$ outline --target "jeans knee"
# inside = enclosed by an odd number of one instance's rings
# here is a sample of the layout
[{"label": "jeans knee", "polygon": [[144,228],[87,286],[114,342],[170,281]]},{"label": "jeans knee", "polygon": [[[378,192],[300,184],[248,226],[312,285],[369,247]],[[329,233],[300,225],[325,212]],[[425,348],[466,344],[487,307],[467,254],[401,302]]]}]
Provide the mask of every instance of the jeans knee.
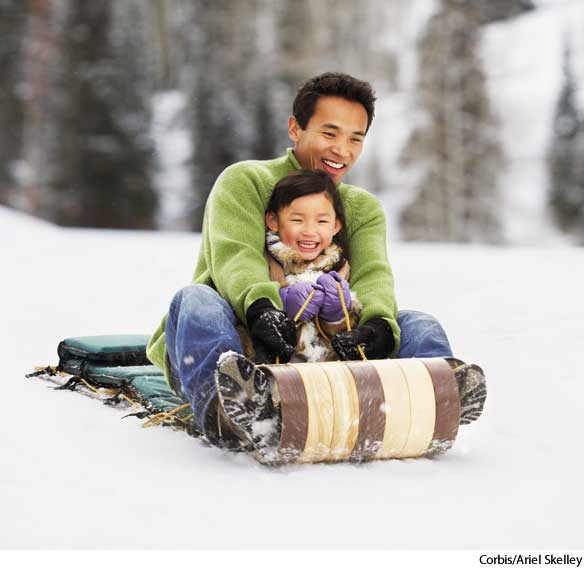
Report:
[{"label": "jeans knee", "polygon": [[401,340],[400,357],[405,358],[420,357],[451,356],[452,352],[450,346],[446,333],[438,320],[432,315],[419,311],[411,311],[400,311],[398,315],[398,321],[401,331]]},{"label": "jeans knee", "polygon": [[170,313],[175,314],[179,312],[183,305],[192,306],[208,303],[213,293],[218,297],[217,293],[208,286],[196,284],[191,284],[180,289],[172,298],[170,306]]},{"label": "jeans knee", "polygon": [[410,325],[423,327],[436,326],[434,325],[440,326],[438,319],[431,314],[415,310],[405,310],[403,311],[399,311],[398,316],[398,324],[402,327]]},{"label": "jeans knee", "polygon": [[172,299],[169,313],[172,319],[177,319],[181,314],[181,318],[187,316],[191,319],[196,319],[199,323],[218,324],[226,320],[232,322],[236,320],[233,311],[225,299],[222,298],[215,290],[208,286],[199,284],[191,284],[179,290]]}]

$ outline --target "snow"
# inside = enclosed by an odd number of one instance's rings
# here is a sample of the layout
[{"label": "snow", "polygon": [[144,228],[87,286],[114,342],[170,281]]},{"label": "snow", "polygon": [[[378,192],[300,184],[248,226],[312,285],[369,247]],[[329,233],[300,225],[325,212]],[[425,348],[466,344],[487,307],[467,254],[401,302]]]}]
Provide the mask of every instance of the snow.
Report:
[{"label": "snow", "polygon": [[156,327],[174,292],[190,280],[200,239],[197,234],[72,230],[59,229],[0,207],[4,368],[0,466],[0,548],[224,548],[392,548],[432,549],[581,548],[582,466],[581,442],[584,395],[580,364],[582,346],[584,250],[564,247],[506,248],[389,243],[400,306],[432,312],[443,322],[459,357],[482,364],[487,374],[489,395],[484,416],[475,424],[463,427],[454,448],[440,459],[401,460],[363,464],[302,465],[268,469],[249,456],[218,451],[183,433],[164,428],[142,429],[140,421],[76,393],[51,391],[45,381],[23,378],[36,364],[56,363],[56,343],[69,336],[112,333],[149,333]]}]

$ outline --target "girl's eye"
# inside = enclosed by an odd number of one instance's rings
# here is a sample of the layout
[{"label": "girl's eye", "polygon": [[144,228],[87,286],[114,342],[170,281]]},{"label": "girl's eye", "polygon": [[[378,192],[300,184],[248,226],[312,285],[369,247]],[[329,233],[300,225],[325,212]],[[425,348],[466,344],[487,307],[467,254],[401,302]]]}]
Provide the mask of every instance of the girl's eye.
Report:
[{"label": "girl's eye", "polygon": [[361,143],[362,141],[362,139],[358,138],[354,138],[353,137],[352,142],[357,143]]}]

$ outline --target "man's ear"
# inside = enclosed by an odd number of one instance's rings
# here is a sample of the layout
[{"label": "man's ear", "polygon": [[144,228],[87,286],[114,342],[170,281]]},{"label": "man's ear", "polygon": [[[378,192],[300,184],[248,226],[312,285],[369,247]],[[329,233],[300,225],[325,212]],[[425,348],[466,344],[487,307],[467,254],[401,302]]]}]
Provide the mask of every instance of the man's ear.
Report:
[{"label": "man's ear", "polygon": [[300,135],[300,131],[302,130],[295,117],[291,115],[288,120],[288,135],[291,141],[295,143],[299,141]]},{"label": "man's ear", "polygon": [[266,226],[272,231],[277,232],[278,230],[278,226],[277,217],[274,213],[268,212],[267,211],[265,218],[266,222]]}]

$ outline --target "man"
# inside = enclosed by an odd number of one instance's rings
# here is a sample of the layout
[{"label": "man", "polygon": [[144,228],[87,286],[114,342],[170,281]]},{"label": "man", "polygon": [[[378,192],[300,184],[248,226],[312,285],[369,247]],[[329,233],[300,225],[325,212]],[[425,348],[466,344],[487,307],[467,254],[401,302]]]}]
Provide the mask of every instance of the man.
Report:
[{"label": "man", "polygon": [[[326,73],[307,81],[297,93],[288,125],[289,136],[294,145],[285,156],[267,161],[246,161],[230,166],[218,177],[207,202],[203,226],[203,237],[192,285],[180,290],[172,301],[169,312],[149,342],[148,355],[152,362],[163,368],[172,388],[191,403],[196,421],[207,438],[214,444],[231,446],[246,441],[257,447],[258,439],[253,431],[258,422],[274,419],[274,411],[266,394],[266,380],[253,364],[236,355],[244,353],[235,327],[240,321],[249,327],[256,354],[261,361],[286,363],[290,358],[296,343],[294,323],[283,313],[278,283],[270,280],[267,262],[264,256],[265,240],[264,214],[273,186],[284,176],[297,169],[318,169],[327,172],[337,185],[345,207],[351,266],[350,286],[364,305],[359,325],[354,331],[339,333],[331,342],[341,361],[361,359],[357,348],[360,344],[369,359],[424,357],[452,357],[452,352],[444,330],[433,317],[416,311],[397,311],[394,295],[393,279],[386,252],[386,223],[379,201],[365,190],[342,183],[342,179],[359,158],[374,115],[375,96],[369,84],[344,74]],[[468,418],[476,419],[482,410],[484,379],[475,367],[472,371],[474,396]],[[236,353],[218,362],[220,356],[229,351]],[[275,436],[271,431],[265,441]]]}]

